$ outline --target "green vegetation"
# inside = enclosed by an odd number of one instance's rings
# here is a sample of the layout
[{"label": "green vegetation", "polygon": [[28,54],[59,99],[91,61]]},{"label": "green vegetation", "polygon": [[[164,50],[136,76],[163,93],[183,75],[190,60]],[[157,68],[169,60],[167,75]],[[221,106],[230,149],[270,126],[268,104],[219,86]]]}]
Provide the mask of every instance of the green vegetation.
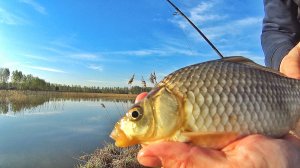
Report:
[{"label": "green vegetation", "polygon": [[8,81],[10,74],[10,72],[8,68],[0,68],[0,82],[2,83],[6,83]]},{"label": "green vegetation", "polygon": [[138,152],[141,148],[139,145],[131,147],[125,148],[119,148],[117,147],[113,144],[107,144],[104,148],[100,149],[97,149],[93,154],[81,156],[79,159],[82,163],[77,166],[80,168],[122,168],[126,167],[135,168],[145,168],[145,167],[139,164],[136,158]]},{"label": "green vegetation", "polygon": [[[76,92],[99,93],[104,93],[127,94],[136,94],[140,93],[144,91],[150,91],[152,87],[142,87],[138,86],[128,87],[91,87],[75,85],[69,85],[55,84],[47,82],[43,79],[38,78],[40,77],[35,77],[30,74],[28,75],[23,74],[21,71],[16,70],[12,72],[10,77],[10,72],[8,68],[0,68],[0,89],[15,90],[20,90],[43,91],[48,91],[71,92]],[[9,77],[11,78],[11,82],[8,81]]]}]

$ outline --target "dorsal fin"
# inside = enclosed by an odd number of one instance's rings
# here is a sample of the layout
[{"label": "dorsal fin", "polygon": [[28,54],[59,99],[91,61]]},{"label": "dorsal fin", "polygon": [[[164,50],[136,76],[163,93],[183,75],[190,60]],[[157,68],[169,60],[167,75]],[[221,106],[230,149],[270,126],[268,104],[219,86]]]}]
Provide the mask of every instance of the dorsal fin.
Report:
[{"label": "dorsal fin", "polygon": [[256,63],[250,59],[246,58],[242,56],[233,56],[229,57],[226,57],[219,60],[229,62],[239,63],[243,64],[248,65],[256,69],[257,69],[273,73],[279,75],[283,77],[287,77],[287,76],[281,73],[280,72],[270,68],[260,65]]},{"label": "dorsal fin", "polygon": [[255,63],[253,61],[249,59],[242,56],[232,56],[228,57],[225,57],[219,60],[230,62],[243,63],[250,63],[248,62],[253,63]]}]

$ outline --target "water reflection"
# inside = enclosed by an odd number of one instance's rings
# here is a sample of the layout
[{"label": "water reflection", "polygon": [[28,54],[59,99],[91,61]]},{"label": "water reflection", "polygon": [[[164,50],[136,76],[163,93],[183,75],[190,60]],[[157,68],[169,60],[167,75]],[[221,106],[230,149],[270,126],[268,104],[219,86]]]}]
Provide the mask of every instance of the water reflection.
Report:
[{"label": "water reflection", "polygon": [[[104,144],[111,141],[109,135],[115,123],[126,110],[133,102],[133,100],[96,98],[62,97],[50,95],[27,95],[29,96],[16,99],[12,98],[0,98],[1,103],[0,128],[0,167],[11,168],[24,168],[41,167],[45,168],[56,167],[73,167],[79,162],[73,158],[78,158],[85,153],[90,153]],[[101,103],[105,104],[105,108],[101,107]]]},{"label": "water reflection", "polygon": [[16,113],[26,111],[35,108],[39,106],[44,106],[41,108],[49,108],[49,105],[53,107],[50,108],[57,108],[54,104],[48,103],[50,102],[69,101],[78,102],[83,101],[104,102],[102,103],[108,102],[121,103],[122,107],[122,110],[127,109],[128,109],[129,104],[132,104],[134,100],[132,99],[127,99],[121,98],[123,99],[113,98],[91,98],[87,97],[83,98],[77,95],[76,96],[72,96],[61,94],[55,94],[45,92],[45,93],[41,94],[37,93],[38,94],[21,94],[10,96],[1,96],[0,99],[0,114],[6,114],[10,112]]}]

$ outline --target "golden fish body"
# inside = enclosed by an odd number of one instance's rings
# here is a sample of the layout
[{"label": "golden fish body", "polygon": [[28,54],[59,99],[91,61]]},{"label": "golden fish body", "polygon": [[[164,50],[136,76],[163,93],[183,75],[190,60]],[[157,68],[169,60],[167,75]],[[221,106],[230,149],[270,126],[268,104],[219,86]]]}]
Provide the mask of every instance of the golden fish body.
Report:
[{"label": "golden fish body", "polygon": [[259,65],[243,57],[230,57],[224,59],[206,62],[189,66],[178,70],[165,77],[142,101],[134,105],[120,121],[116,125],[111,135],[116,141],[116,146],[127,146],[139,143],[145,144],[163,140],[170,141],[190,142],[204,147],[221,148],[239,137],[251,134],[262,134],[274,137],[280,137],[286,134],[295,128],[300,116],[300,81],[285,77],[279,73]]}]

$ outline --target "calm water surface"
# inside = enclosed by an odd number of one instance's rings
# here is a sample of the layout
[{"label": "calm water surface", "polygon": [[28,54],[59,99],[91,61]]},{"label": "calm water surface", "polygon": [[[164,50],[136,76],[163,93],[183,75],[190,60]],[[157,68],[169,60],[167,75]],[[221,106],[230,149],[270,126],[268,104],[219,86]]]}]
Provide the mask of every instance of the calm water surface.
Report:
[{"label": "calm water surface", "polygon": [[[59,100],[48,100],[34,107],[26,105],[24,108],[20,107],[16,108],[12,103],[5,106],[5,112],[0,112],[0,168],[33,168],[37,167],[42,168],[63,167],[61,168],[73,167],[80,162],[75,158],[87,153],[91,153],[97,148],[102,147],[105,142],[111,142],[109,135],[115,122],[120,118],[120,114],[133,103],[129,100],[124,101],[93,99],[86,100],[82,99],[72,100],[67,100],[61,99]],[[105,104],[105,108],[101,107],[101,103]]]}]

